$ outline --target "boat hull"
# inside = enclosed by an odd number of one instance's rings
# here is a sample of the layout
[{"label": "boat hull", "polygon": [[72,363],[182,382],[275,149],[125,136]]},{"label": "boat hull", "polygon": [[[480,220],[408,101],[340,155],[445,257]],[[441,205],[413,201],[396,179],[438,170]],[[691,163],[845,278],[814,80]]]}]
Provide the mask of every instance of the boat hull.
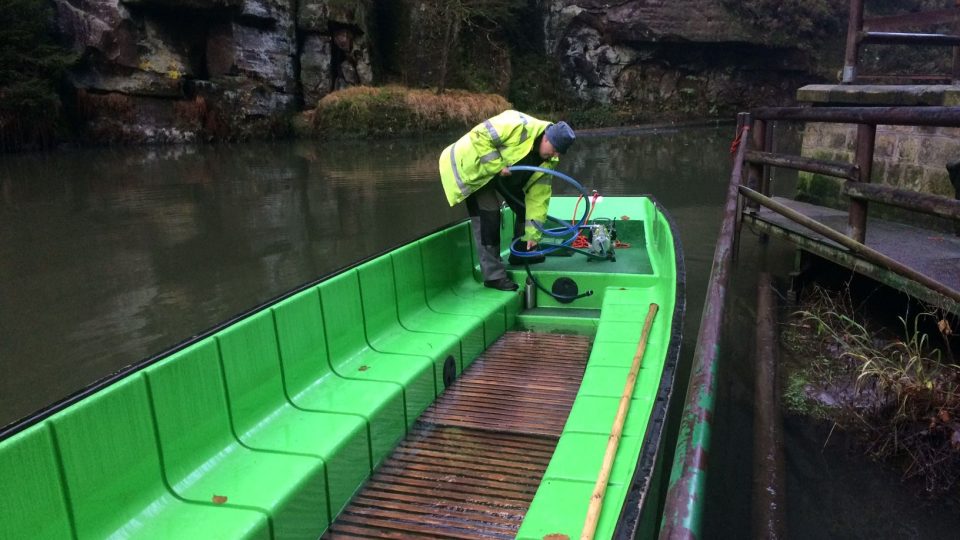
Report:
[{"label": "boat hull", "polygon": [[[594,294],[567,304],[541,291],[535,294],[536,307],[524,308],[524,295],[483,288],[468,222],[458,223],[299,288],[220,325],[167,352],[137,364],[0,432],[0,480],[9,488],[0,493],[0,507],[15,509],[0,524],[0,537],[43,538],[121,536],[249,538],[315,538],[338,527],[367,486],[379,485],[401,451],[429,425],[464,373],[480,373],[479,382],[498,389],[486,399],[505,418],[520,420],[528,435],[556,439],[538,479],[522,516],[499,533],[537,539],[549,534],[578,535],[649,304],[659,304],[600,517],[598,538],[648,536],[656,525],[664,463],[665,427],[669,422],[683,311],[683,264],[675,232],[667,214],[650,198],[607,198],[593,213],[616,224],[621,242],[616,261],[552,257],[531,271],[548,288],[563,278]],[[570,413],[545,415],[548,399],[511,399],[511,393],[540,380],[556,382],[561,367],[539,348],[499,371],[509,379],[502,384],[478,371],[500,339],[537,333],[588,344],[582,376],[555,390],[570,397]],[[489,420],[487,425],[458,427],[486,434],[492,445],[516,434]],[[576,200],[558,196],[550,207],[559,212],[572,211]],[[523,283],[527,270],[510,266],[511,276]],[[387,519],[377,521],[386,531],[396,525]],[[509,216],[504,217],[504,230],[513,230]]]}]

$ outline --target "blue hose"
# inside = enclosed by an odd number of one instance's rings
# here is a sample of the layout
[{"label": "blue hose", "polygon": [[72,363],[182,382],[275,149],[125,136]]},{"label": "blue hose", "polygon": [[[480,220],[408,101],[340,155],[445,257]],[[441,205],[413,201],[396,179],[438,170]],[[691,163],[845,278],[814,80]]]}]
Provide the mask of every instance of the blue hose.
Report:
[{"label": "blue hose", "polygon": [[[540,224],[534,221],[534,226],[545,235],[560,238],[568,234],[572,235],[562,242],[537,251],[518,251],[515,245],[523,240],[519,238],[510,243],[510,253],[520,257],[532,257],[549,254],[562,249],[586,253],[571,246],[579,235],[580,230],[586,222],[590,212],[590,196],[582,185],[570,176],[550,169],[535,166],[515,165],[507,169],[511,171],[526,171],[539,172],[560,178],[576,188],[582,195],[586,202],[584,214],[576,224],[572,224],[549,215],[547,219],[562,225],[558,228],[544,229]],[[528,264],[524,266],[528,277],[535,286],[546,294],[563,303],[568,303],[578,299],[593,295],[593,289],[577,295],[560,295],[543,287],[533,275]],[[522,206],[523,201],[514,201]]]},{"label": "blue hose", "polygon": [[537,251],[517,251],[516,246],[520,239],[514,240],[510,246],[510,253],[520,257],[533,257],[549,254],[563,249],[577,250],[571,246],[576,239],[582,226],[586,223],[590,208],[590,196],[582,185],[571,177],[563,173],[542,167],[521,165],[515,165],[507,169],[511,171],[526,171],[539,172],[560,178],[577,189],[583,196],[586,201],[584,213],[582,217],[575,225],[552,216],[547,215],[547,219],[561,225],[559,228],[544,229],[540,224],[534,221],[534,226],[545,235],[561,239],[567,235],[572,235],[557,245],[552,245]]}]

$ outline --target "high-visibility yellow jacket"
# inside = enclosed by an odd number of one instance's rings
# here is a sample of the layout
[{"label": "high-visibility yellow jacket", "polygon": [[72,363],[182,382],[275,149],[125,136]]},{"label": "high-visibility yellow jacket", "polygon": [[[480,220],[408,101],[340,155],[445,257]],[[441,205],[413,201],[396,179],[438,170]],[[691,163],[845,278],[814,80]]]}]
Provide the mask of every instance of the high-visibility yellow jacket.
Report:
[{"label": "high-visibility yellow jacket", "polygon": [[[532,150],[534,140],[546,130],[550,123],[514,110],[508,110],[479,124],[441,153],[439,164],[441,179],[448,202],[452,206],[461,202],[468,196],[488,183],[504,168],[518,163]],[[523,240],[539,240],[542,235],[533,225],[533,221],[544,224],[552,191],[549,175],[535,171],[524,187],[526,212],[526,222]],[[560,160],[555,157],[541,163],[541,167],[554,169]]]}]

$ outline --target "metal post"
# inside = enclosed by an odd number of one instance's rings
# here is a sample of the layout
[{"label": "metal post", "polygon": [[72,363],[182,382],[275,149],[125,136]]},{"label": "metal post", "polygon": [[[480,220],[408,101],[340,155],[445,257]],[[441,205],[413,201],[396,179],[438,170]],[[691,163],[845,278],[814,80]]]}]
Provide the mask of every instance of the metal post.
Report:
[{"label": "metal post", "polygon": [[[754,120],[752,127],[752,136],[750,142],[750,149],[760,149],[765,150],[766,136],[766,126],[767,122],[763,120]],[[756,163],[749,163],[747,167],[748,172],[746,185],[752,189],[759,191],[762,189],[761,184],[764,172],[764,165]],[[755,211],[759,209],[759,206],[752,202],[748,205],[751,210]]]},{"label": "metal post", "polygon": [[782,430],[778,397],[779,393],[776,374],[778,341],[777,336],[776,305],[771,274],[767,271],[766,256],[767,246],[765,240],[761,245],[762,268],[757,285],[757,308],[754,412],[753,505],[752,510],[753,538],[773,539],[785,538],[785,471]]},{"label": "metal post", "polygon": [[[765,137],[762,151],[775,153],[774,144],[774,131],[775,123],[769,123],[764,126]],[[767,196],[771,196],[771,182],[773,167],[766,165],[763,169],[763,173],[760,186],[760,192]]]},{"label": "metal post", "polygon": [[[725,315],[726,296],[728,289],[739,190],[746,146],[741,142],[736,156],[728,188],[723,217],[715,251],[690,374],[668,488],[665,500],[659,536],[660,540],[693,540],[700,537],[717,383],[721,330]],[[748,121],[745,130],[749,134],[750,126]]]},{"label": "metal post", "polygon": [[[743,198],[737,196],[737,202],[736,217],[732,248],[732,260],[737,261],[739,254],[740,237],[742,224]],[[751,114],[742,112],[737,114],[737,123],[735,135],[735,140],[740,140],[739,145],[747,144],[742,140],[742,134],[751,124]],[[742,173],[738,179],[738,183],[743,183]],[[739,154],[739,148],[735,151]]]},{"label": "metal post", "polygon": [[[859,170],[859,182],[869,183],[871,177],[876,135],[876,125],[870,124],[858,124],[855,160]],[[848,236],[860,243],[864,243],[865,239],[866,224],[868,205],[866,200],[849,199]]]},{"label": "metal post", "polygon": [[863,0],[851,0],[850,5],[845,57],[844,65],[841,82],[845,84],[852,84],[856,79],[858,68],[858,62],[860,42],[860,36],[863,26],[863,17],[864,7]]}]

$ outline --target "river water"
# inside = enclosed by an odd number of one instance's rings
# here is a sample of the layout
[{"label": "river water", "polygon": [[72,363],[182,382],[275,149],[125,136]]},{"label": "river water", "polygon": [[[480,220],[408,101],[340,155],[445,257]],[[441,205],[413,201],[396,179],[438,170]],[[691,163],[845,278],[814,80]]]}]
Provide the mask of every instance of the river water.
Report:
[{"label": "river water", "polygon": [[[448,208],[437,177],[437,156],[450,137],[373,142],[313,142],[82,150],[0,157],[0,427],[23,417],[133,363],[157,353],[303,283],[427,233],[465,215],[464,208]],[[687,270],[687,319],[684,331],[684,359],[690,361],[729,177],[731,126],[690,128],[648,128],[610,134],[583,134],[559,168],[605,195],[652,194],[666,206],[679,226]],[[721,381],[710,492],[705,537],[740,538],[749,533],[751,394],[751,364],[755,267],[752,243],[746,240],[731,301],[730,342]],[[834,457],[819,451],[823,435],[803,423],[794,430],[788,422],[788,502],[790,534],[797,537],[876,538],[878,534],[861,534],[866,519],[845,517],[870,504],[855,497],[863,491],[822,471],[854,461],[846,452]],[[919,539],[946,529],[927,527],[926,516],[939,510],[904,496],[917,509],[905,527],[878,530]],[[846,493],[857,505],[836,504],[827,509],[809,487]],[[899,485],[895,473],[853,466],[864,474],[897,494]],[[781,274],[789,269],[793,258],[787,246],[776,246],[774,259]],[[828,528],[809,526],[820,519],[841,525]],[[557,193],[573,193],[567,186],[556,186]],[[774,184],[789,191],[790,180]]]}]

